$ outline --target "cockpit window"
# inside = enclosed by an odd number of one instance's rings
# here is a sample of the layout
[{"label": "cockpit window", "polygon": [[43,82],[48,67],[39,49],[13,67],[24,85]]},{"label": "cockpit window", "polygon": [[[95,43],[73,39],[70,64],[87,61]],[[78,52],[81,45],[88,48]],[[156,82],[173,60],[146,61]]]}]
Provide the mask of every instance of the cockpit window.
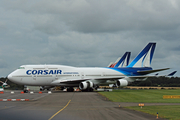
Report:
[{"label": "cockpit window", "polygon": [[25,67],[19,67],[19,69],[25,69]]}]

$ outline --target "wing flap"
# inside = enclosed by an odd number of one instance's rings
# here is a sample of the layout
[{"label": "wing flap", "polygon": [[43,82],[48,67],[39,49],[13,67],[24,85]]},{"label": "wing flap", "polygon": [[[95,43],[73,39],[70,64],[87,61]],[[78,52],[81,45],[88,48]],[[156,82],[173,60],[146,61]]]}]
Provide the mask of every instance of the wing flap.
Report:
[{"label": "wing flap", "polygon": [[79,83],[83,81],[90,80],[88,79],[61,79],[59,80],[58,80],[51,82],[51,84],[56,85],[63,83],[67,84],[68,83],[72,83],[70,84],[75,83]]},{"label": "wing flap", "polygon": [[[63,84],[71,84],[76,83],[74,84],[79,83],[87,80],[91,80],[92,78],[91,79],[89,78],[86,78],[82,79],[62,79],[56,80],[50,83],[53,85],[58,85],[62,83]],[[118,77],[113,77],[99,78],[93,78],[95,80],[103,80],[101,81],[105,80],[103,81],[110,80],[115,80],[124,78],[124,75],[123,77],[121,76],[116,76]]]}]

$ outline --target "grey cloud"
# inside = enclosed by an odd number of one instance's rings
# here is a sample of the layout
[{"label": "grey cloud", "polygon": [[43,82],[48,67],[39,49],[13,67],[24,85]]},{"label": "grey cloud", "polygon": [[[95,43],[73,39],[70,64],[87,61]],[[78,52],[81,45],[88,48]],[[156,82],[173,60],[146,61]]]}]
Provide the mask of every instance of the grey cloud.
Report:
[{"label": "grey cloud", "polygon": [[179,52],[180,50],[180,45],[175,45],[177,46],[173,46],[175,47],[171,49],[171,50]]},{"label": "grey cloud", "polygon": [[1,58],[0,61],[0,69],[5,68],[9,67],[8,66],[8,65],[5,60]]},{"label": "grey cloud", "polygon": [[[180,18],[177,14],[179,13],[179,1],[175,4],[170,1],[163,2],[165,1],[160,2],[152,1],[102,1],[98,2],[92,1],[87,1],[83,0],[79,2],[77,1],[56,1],[58,0],[52,1],[39,1],[37,2],[31,1],[29,6],[27,3],[20,0],[18,4],[10,4],[8,8],[13,9],[19,10],[28,14],[31,14],[36,16],[33,21],[34,23],[34,28],[45,33],[52,34],[56,34],[61,33],[65,31],[71,30],[85,33],[110,32],[122,31],[127,30],[157,30],[176,29],[179,25]],[[20,5],[21,2],[21,7]]]},{"label": "grey cloud", "polygon": [[111,1],[107,0],[101,1],[89,0],[69,0],[63,1],[55,0],[51,1],[47,0],[40,1],[38,0],[26,1],[22,0],[12,1],[2,0],[0,7],[0,54],[4,61],[0,62],[0,66],[4,65],[0,71],[3,75],[7,75],[11,71],[23,64],[62,64],[76,66],[107,66],[110,62],[115,60],[127,51],[131,51],[132,53],[131,60],[139,53],[148,42],[157,42],[157,46],[155,52],[152,66],[156,68],[166,67],[172,67],[178,70],[179,58],[179,53],[180,22],[179,12],[180,2],[175,0],[160,0],[158,1],[154,0],[150,1],[146,0],[123,0],[119,1],[113,0]]}]

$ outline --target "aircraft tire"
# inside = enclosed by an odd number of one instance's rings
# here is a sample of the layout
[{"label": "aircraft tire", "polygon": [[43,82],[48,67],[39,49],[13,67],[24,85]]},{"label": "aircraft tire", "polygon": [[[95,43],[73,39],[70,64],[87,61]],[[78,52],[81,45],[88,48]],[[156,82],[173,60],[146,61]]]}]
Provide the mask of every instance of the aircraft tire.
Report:
[{"label": "aircraft tire", "polygon": [[82,92],[93,92],[93,88],[87,88],[89,89],[82,90]]},{"label": "aircraft tire", "polygon": [[24,90],[24,93],[28,93],[28,90]]}]

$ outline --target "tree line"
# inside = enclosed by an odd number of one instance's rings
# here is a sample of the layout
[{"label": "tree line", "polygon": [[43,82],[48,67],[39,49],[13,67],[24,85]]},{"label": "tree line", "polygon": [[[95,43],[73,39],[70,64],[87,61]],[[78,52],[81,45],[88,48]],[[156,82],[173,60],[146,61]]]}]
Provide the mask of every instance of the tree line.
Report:
[{"label": "tree line", "polygon": [[178,77],[166,77],[162,76],[164,77],[158,77],[148,78],[147,80],[143,81],[137,81],[130,84],[132,86],[147,86],[162,87],[180,87],[180,78]]}]

